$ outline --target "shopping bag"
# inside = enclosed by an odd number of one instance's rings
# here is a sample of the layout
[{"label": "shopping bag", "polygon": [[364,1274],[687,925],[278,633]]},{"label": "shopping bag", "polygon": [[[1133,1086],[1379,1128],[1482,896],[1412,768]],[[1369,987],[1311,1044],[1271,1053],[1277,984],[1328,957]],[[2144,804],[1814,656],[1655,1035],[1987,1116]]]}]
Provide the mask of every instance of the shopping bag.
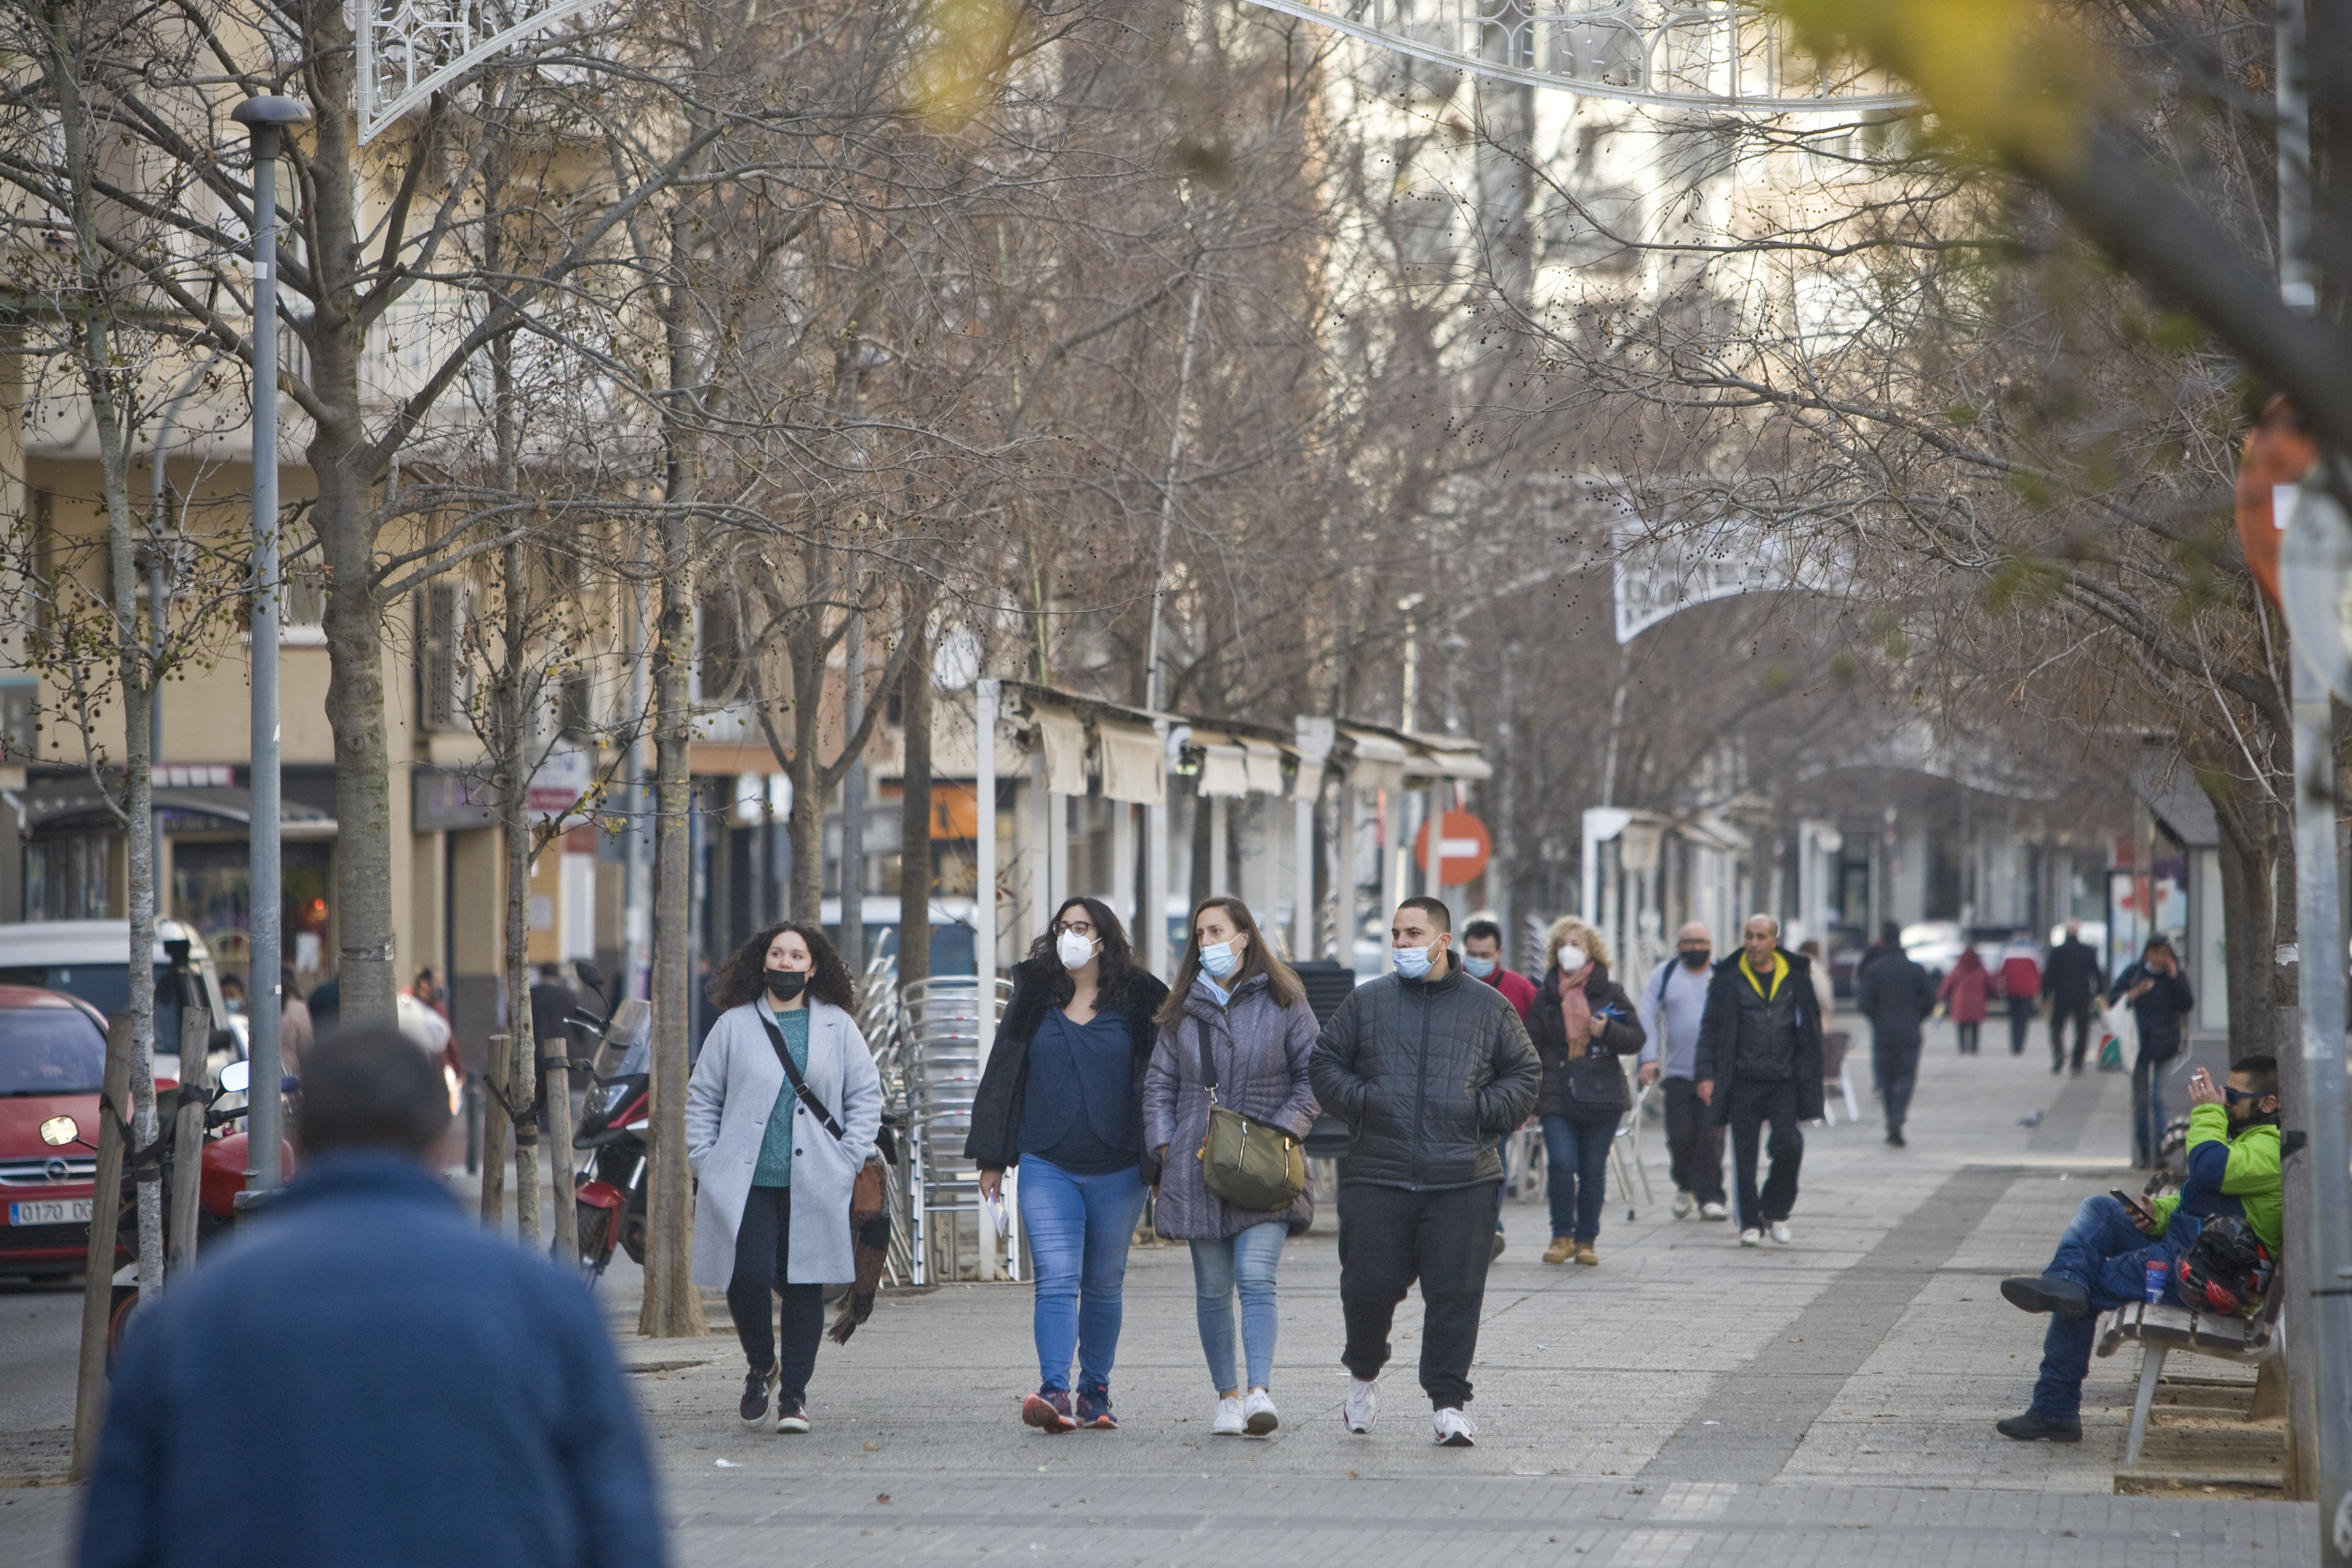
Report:
[{"label": "shopping bag", "polygon": [[2123,1071],[2125,1064],[2126,1047],[2136,1047],[2137,1042],[2137,1021],[2128,1004],[2119,1001],[2102,1012],[2101,1019],[2107,1034],[2099,1052],[2099,1067],[2101,1071]]}]

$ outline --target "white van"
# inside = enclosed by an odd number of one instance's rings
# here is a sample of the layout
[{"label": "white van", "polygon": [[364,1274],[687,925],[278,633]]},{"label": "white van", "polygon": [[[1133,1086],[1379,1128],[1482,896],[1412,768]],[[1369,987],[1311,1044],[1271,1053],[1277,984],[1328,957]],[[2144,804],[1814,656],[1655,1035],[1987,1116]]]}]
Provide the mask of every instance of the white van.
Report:
[{"label": "white van", "polygon": [[[0,924],[0,984],[34,986],[79,998],[105,1015],[124,1010],[129,1000],[127,919]],[[158,921],[155,962],[157,1050],[154,1071],[159,1077],[178,1079],[182,1010],[193,1002],[208,1008],[213,1023],[207,1053],[215,1070],[247,1054],[247,1019],[228,1012],[215,967],[204,939],[187,924],[168,918]],[[186,943],[184,957],[174,961],[177,944]]]}]

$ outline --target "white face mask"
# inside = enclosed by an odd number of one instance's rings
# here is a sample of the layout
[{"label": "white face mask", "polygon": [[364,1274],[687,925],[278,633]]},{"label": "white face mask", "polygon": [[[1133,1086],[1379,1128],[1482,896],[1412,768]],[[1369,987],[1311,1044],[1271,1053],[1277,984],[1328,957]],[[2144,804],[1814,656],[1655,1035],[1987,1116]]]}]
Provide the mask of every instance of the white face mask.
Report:
[{"label": "white face mask", "polygon": [[1557,964],[1562,975],[1573,975],[1582,970],[1588,962],[1588,956],[1580,947],[1570,943],[1561,946],[1557,952]]},{"label": "white face mask", "polygon": [[1066,930],[1059,935],[1056,944],[1057,956],[1066,970],[1075,971],[1081,968],[1094,957],[1097,945],[1097,941],[1080,936],[1074,932]]}]

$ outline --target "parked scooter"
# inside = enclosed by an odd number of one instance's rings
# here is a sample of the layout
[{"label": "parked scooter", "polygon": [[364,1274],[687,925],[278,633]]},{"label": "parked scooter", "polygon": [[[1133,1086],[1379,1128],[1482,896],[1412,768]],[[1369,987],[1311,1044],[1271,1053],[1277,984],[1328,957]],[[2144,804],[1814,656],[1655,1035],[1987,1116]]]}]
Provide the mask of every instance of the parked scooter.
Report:
[{"label": "parked scooter", "polygon": [[[599,1041],[593,1060],[601,1064],[610,1048],[621,1049],[621,1061],[609,1076],[591,1068],[589,1090],[573,1141],[574,1149],[591,1154],[579,1171],[575,1187],[580,1258],[592,1281],[602,1276],[617,1244],[640,1266],[646,1256],[651,1016],[646,1002],[632,998],[608,1002],[609,1017],[577,1009],[565,1021]],[[595,965],[582,959],[573,966],[579,979],[602,1001],[605,983]]]},{"label": "parked scooter", "polygon": [[[180,1103],[202,1100],[205,1134],[200,1164],[196,1240],[199,1252],[253,1216],[263,1195],[245,1192],[248,1137],[240,1124],[248,1116],[249,1062],[241,1061],[226,1065],[216,1087],[208,1091],[187,1085],[178,1086],[161,1106],[161,1132],[152,1162],[161,1168],[160,1194],[163,1212],[169,1214],[175,1174],[172,1113]],[[134,1256],[137,1252],[137,1192],[140,1160],[129,1154],[121,1176],[117,1235]],[[137,1284],[119,1281],[113,1287],[109,1329],[110,1359],[139,1295]],[[58,1115],[42,1122],[38,1132],[44,1143],[55,1148],[77,1145],[93,1149],[72,1115]],[[295,1165],[292,1148],[281,1141],[281,1181],[293,1176]],[[281,1079],[280,1092],[293,1093],[299,1085],[294,1076]],[[224,1107],[221,1103],[231,1096],[240,1096],[236,1104]]]}]

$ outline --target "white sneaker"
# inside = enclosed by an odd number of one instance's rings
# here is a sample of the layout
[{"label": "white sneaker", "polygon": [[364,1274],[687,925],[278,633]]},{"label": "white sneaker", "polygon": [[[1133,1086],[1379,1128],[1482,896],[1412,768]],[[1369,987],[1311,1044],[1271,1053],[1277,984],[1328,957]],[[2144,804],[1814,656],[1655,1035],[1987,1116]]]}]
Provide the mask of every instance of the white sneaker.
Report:
[{"label": "white sneaker", "polygon": [[1372,1430],[1376,1418],[1377,1380],[1359,1380],[1352,1377],[1343,1409],[1343,1421],[1349,1433],[1367,1434]]},{"label": "white sneaker", "polygon": [[1212,1436],[1239,1436],[1244,1431],[1243,1401],[1236,1397],[1222,1397],[1218,1400],[1211,1428]]},{"label": "white sneaker", "polygon": [[1689,1192],[1677,1190],[1673,1201],[1672,1211],[1675,1218],[1679,1219],[1689,1216],[1695,1207],[1695,1199]]},{"label": "white sneaker", "polygon": [[1751,1227],[1743,1229],[1739,1236],[1739,1243],[1744,1247],[1756,1247],[1761,1244],[1763,1238],[1763,1231]]},{"label": "white sneaker", "polygon": [[1242,1414],[1247,1435],[1262,1437],[1271,1434],[1278,1427],[1278,1412],[1267,1391],[1262,1388],[1252,1388],[1248,1392],[1242,1406]]},{"label": "white sneaker", "polygon": [[1728,1218],[1726,1206],[1719,1202],[1709,1202],[1703,1205],[1700,1211],[1703,1218],[1713,1221],[1721,1221]]},{"label": "white sneaker", "polygon": [[1785,1221],[1775,1221],[1770,1223],[1769,1228],[1771,1239],[1776,1243],[1785,1245],[1792,1241],[1792,1234],[1789,1226]]},{"label": "white sneaker", "polygon": [[1470,1418],[1460,1409],[1448,1407],[1433,1412],[1433,1425],[1435,1443],[1439,1446],[1468,1448],[1475,1446],[1475,1427]]}]

